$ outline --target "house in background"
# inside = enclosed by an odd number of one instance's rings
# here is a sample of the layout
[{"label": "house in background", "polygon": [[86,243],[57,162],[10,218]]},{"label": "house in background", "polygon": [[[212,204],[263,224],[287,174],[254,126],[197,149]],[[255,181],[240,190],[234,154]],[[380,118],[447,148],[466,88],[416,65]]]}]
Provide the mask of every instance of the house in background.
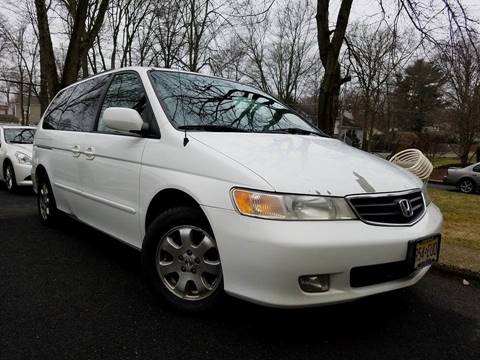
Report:
[{"label": "house in background", "polygon": [[4,103],[0,102],[0,115],[14,115],[14,111],[15,111],[13,104]]},{"label": "house in background", "polygon": [[[28,125],[37,125],[41,117],[41,108],[39,100],[36,96],[32,95],[30,101],[30,106],[27,106],[28,100],[25,96],[23,105],[24,109],[24,116],[26,120],[28,116]],[[20,124],[22,120],[21,104],[20,99],[17,95],[14,100],[13,105],[14,103],[14,115],[17,119]]]},{"label": "house in background", "polygon": [[334,135],[337,138],[350,145],[360,148],[362,147],[363,135],[363,129],[356,124],[352,113],[348,111],[343,111],[340,117],[340,114],[335,122]]},{"label": "house in background", "polygon": [[17,123],[18,119],[14,116],[15,108],[13,104],[9,104],[0,102],[0,123]]},{"label": "house in background", "polygon": [[[19,96],[17,96],[9,103],[3,102],[2,104],[0,101],[0,122],[5,123],[22,123],[22,117],[21,104]],[[24,117],[26,121],[28,119],[28,125],[37,125],[41,117],[41,107],[38,98],[33,95],[30,100],[30,106],[26,106],[28,102],[26,97],[24,98],[24,102],[23,106],[24,110]]]}]

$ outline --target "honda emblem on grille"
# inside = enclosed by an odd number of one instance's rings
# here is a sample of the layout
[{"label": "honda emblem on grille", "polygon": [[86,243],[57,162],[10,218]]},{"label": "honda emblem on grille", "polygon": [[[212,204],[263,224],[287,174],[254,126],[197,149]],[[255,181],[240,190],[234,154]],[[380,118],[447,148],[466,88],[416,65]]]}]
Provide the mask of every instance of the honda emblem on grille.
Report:
[{"label": "honda emblem on grille", "polygon": [[400,207],[402,213],[404,217],[408,218],[412,216],[413,216],[413,210],[410,201],[406,199],[400,199],[398,203]]}]

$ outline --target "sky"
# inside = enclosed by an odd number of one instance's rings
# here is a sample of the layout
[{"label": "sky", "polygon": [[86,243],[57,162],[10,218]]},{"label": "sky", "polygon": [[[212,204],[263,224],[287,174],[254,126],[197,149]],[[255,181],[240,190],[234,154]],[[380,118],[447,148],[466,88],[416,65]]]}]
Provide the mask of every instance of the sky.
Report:
[{"label": "sky", "polygon": [[[353,2],[351,16],[352,19],[356,19],[361,18],[367,16],[372,16],[378,13],[379,8],[378,5],[378,0],[354,0]],[[462,0],[461,2],[472,16],[480,20],[480,0]],[[387,11],[392,8],[391,4],[396,2],[396,0],[384,0]],[[338,4],[342,1],[338,0],[333,0],[333,2]],[[437,0],[434,2],[440,3],[441,0]]]},{"label": "sky", "polygon": [[[378,23],[381,14],[379,4],[379,0],[353,0],[352,10],[350,16],[350,24],[359,21],[370,23]],[[2,15],[10,21],[14,21],[19,16],[18,5],[24,3],[24,0],[0,0],[0,16]],[[480,0],[460,0],[471,18],[478,19],[480,25]],[[385,9],[387,14],[387,22],[393,22],[392,16],[395,14],[395,5],[399,0],[383,0]],[[445,27],[447,19],[445,14],[438,14],[439,21],[434,26],[436,32],[439,32],[438,36],[443,36],[447,27]],[[334,21],[342,0],[331,0],[330,18],[332,22]],[[54,47],[59,47],[62,37],[54,35],[55,21],[51,23]],[[405,17],[400,23],[400,28],[412,28],[411,22]],[[419,50],[418,56],[425,57],[429,57],[430,50],[423,48]],[[425,3],[433,2],[438,7],[442,2],[442,0],[419,0]],[[419,36],[417,32],[413,32],[411,36]],[[429,16],[435,12],[433,8],[428,15]],[[315,7],[316,0],[310,0]],[[299,0],[283,0],[294,2]],[[0,94],[0,103],[3,100]],[[264,0],[263,1],[268,2],[271,0]]]},{"label": "sky", "polygon": [[[380,0],[354,0],[350,17],[350,22],[360,21],[369,21],[374,22],[378,21],[380,10],[378,4]],[[8,20],[18,16],[17,1],[23,2],[21,0],[0,0],[0,14],[5,16]],[[461,0],[462,3],[470,16],[480,21],[480,0]],[[392,15],[394,14],[394,7],[398,0],[383,0],[387,14]],[[331,0],[331,12],[330,17],[333,22],[336,17],[336,13],[341,3],[341,0]],[[431,1],[436,4],[441,4],[443,0],[426,0],[423,2],[427,3]],[[412,26],[407,19],[404,20],[404,26]],[[446,17],[442,16],[438,17],[446,21]],[[314,3],[315,3],[315,0],[309,0]],[[436,26],[440,28],[441,24]],[[289,0],[293,2],[296,0]]]}]

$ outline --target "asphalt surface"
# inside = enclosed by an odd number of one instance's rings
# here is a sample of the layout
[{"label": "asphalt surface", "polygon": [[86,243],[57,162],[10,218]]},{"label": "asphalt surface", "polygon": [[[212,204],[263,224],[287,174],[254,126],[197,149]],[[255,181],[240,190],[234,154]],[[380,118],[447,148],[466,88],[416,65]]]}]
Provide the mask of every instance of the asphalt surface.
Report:
[{"label": "asphalt surface", "polygon": [[456,186],[450,185],[445,184],[437,182],[429,182],[428,185],[428,187],[437,189],[450,191],[459,192],[459,191]]},{"label": "asphalt surface", "polygon": [[477,284],[462,286],[462,279],[431,272],[418,284],[412,288],[371,297],[347,304],[300,310],[282,310],[265,308],[229,298],[215,312],[196,316],[182,315],[163,308],[149,292],[142,279],[138,252],[70,219],[66,219],[58,229],[43,228],[38,222],[33,194],[27,191],[19,195],[11,195],[1,188],[0,194],[0,359],[274,359],[462,359],[480,359],[480,289]]}]

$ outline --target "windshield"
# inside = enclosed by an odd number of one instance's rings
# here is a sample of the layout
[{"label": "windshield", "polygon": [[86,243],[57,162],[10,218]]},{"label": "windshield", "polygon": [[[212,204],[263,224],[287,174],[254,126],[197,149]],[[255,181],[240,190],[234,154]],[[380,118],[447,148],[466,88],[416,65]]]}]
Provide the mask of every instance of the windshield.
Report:
[{"label": "windshield", "polygon": [[276,132],[289,129],[284,133],[296,133],[290,130],[301,130],[297,133],[311,133],[323,135],[319,130],[310,125],[292,110],[265,94],[251,87],[234,82],[201,75],[177,72],[161,71],[152,71],[150,75],[154,89],[171,122],[178,129],[212,131]]},{"label": "windshield", "polygon": [[35,132],[35,129],[27,128],[5,128],[4,131],[4,137],[6,142],[8,143],[29,144],[33,144]]}]

